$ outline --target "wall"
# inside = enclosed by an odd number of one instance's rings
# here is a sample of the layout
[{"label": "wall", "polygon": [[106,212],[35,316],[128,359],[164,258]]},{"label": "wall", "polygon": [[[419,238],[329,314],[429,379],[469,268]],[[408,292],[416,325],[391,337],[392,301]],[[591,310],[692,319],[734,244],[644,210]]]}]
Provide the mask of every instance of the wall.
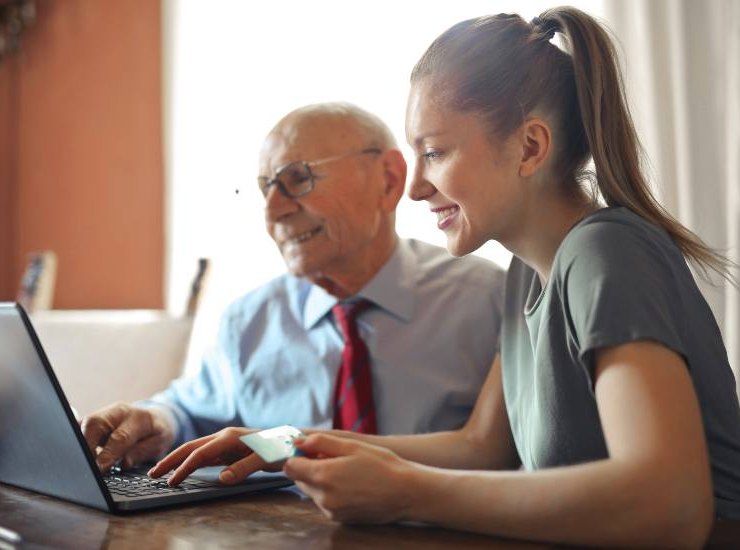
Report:
[{"label": "wall", "polygon": [[11,82],[13,82],[14,59],[0,60],[0,299],[5,298],[11,295],[15,284],[12,280],[13,272],[13,230],[14,224],[12,219],[13,213],[12,205],[13,201],[11,183],[13,176],[13,153],[11,149],[13,129]]},{"label": "wall", "polygon": [[[37,21],[23,36],[21,51],[0,62],[0,113],[8,112],[7,105],[13,106],[13,117],[0,116],[0,153],[9,157],[0,169],[0,265],[2,269],[0,299],[13,298],[30,250],[53,249],[58,256],[55,308],[161,308],[163,303],[163,186],[161,80],[161,27],[160,2],[149,0],[114,2],[91,0],[36,0]],[[18,90],[16,105],[12,105],[12,89]],[[11,75],[12,63],[17,63],[15,76]]]}]

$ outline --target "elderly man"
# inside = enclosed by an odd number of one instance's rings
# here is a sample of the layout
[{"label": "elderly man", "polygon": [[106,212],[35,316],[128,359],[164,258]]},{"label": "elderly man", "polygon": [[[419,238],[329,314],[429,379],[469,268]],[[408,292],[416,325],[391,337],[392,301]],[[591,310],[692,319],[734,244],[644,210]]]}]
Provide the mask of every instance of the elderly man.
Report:
[{"label": "elderly man", "polygon": [[215,352],[205,357],[197,374],[174,381],[167,390],[142,403],[112,405],[83,420],[82,429],[90,449],[102,448],[96,460],[103,472],[122,458],[124,467],[155,459],[177,444],[231,426],[264,428],[287,423],[302,427],[335,428],[382,434],[409,434],[458,428],[467,420],[494,357],[503,299],[503,272],[488,261],[474,257],[454,259],[443,249],[418,241],[399,239],[395,231],[395,210],[404,188],[407,166],[388,128],[375,116],[350,104],[317,104],[298,109],[284,117],[267,136],[261,153],[259,186],[266,200],[266,227],[285,260],[289,272],[237,300],[224,313]]}]

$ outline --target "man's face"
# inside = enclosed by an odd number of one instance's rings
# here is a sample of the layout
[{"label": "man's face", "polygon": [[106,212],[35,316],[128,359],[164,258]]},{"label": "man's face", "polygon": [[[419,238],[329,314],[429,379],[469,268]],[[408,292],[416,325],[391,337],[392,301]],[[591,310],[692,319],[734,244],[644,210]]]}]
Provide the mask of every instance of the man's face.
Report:
[{"label": "man's face", "polygon": [[[289,270],[292,274],[310,279],[331,278],[336,274],[374,263],[373,254],[385,253],[384,246],[375,246],[384,233],[383,226],[388,221],[383,205],[383,171],[377,155],[352,155],[312,167],[315,185],[311,192],[298,198],[285,197],[275,185],[270,187],[266,197],[266,224],[268,232],[279,248]],[[267,139],[260,155],[260,175],[272,179],[280,168],[295,161],[312,161],[362,150],[370,146],[351,119],[312,115],[310,119],[305,116],[286,119]]]}]

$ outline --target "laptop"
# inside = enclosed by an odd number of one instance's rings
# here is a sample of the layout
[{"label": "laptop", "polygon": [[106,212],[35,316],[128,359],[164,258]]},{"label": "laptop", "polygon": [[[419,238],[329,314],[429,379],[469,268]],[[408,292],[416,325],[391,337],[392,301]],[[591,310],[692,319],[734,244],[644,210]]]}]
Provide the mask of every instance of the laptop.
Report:
[{"label": "laptop", "polygon": [[224,486],[217,482],[218,469],[205,468],[196,472],[177,488],[167,486],[165,481],[148,479],[144,469],[129,471],[113,470],[110,475],[101,475],[36,333],[26,313],[20,305],[13,303],[0,303],[0,482],[109,512],[118,513],[175,505],[241,494],[260,492],[290,485],[291,481],[279,473],[258,472],[236,486]]}]

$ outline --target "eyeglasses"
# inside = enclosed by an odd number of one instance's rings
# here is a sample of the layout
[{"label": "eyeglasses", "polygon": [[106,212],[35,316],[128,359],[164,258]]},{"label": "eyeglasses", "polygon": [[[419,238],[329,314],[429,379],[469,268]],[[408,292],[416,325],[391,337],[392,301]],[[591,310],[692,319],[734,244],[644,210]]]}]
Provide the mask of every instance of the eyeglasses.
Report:
[{"label": "eyeglasses", "polygon": [[352,156],[369,154],[378,155],[383,151],[378,148],[367,148],[362,150],[311,161],[296,161],[283,166],[276,170],[275,177],[271,179],[265,176],[258,177],[258,183],[263,195],[267,196],[271,187],[276,186],[283,195],[289,198],[297,198],[306,195],[314,189],[316,177],[310,168]]}]

